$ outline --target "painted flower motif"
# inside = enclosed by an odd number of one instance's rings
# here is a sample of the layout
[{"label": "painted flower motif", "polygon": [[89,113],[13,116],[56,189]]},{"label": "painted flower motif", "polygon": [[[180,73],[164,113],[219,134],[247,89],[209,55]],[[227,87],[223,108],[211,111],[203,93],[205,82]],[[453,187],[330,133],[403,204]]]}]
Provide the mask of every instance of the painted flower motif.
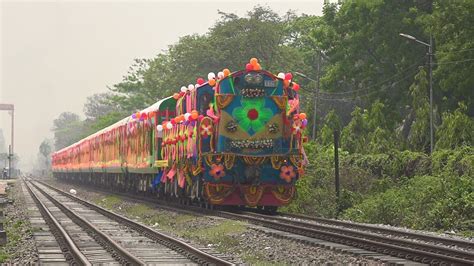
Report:
[{"label": "painted flower motif", "polygon": [[290,166],[282,166],[280,170],[281,170],[280,174],[280,178],[285,180],[288,183],[290,183],[292,179],[296,177],[296,174],[294,170],[293,166],[289,165]]},{"label": "painted flower motif", "polygon": [[213,129],[213,127],[209,120],[206,119],[201,122],[200,132],[203,137],[206,138],[211,135],[212,135]]},{"label": "painted flower motif", "polygon": [[215,180],[219,180],[223,177],[225,176],[224,166],[221,164],[212,164],[211,167],[211,171],[210,169],[209,173]]},{"label": "painted flower motif", "polygon": [[241,103],[242,107],[235,108],[232,114],[238,121],[241,127],[247,131],[251,129],[256,133],[261,130],[270,119],[273,115],[271,109],[265,107],[265,103],[264,99],[250,98],[252,99],[242,99]]}]

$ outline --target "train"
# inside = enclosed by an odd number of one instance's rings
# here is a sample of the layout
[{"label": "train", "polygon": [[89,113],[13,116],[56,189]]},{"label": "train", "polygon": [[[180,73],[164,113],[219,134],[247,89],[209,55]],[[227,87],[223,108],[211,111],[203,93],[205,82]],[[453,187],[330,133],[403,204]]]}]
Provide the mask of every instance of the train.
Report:
[{"label": "train", "polygon": [[300,111],[299,85],[293,81],[291,73],[280,73],[276,75],[262,69],[257,59],[252,57],[243,70],[232,72],[225,68],[217,74],[209,73],[207,81],[203,78],[198,78],[197,83],[182,87],[178,92],[99,131],[75,143],[52,154],[52,169],[54,178],[83,183],[118,191],[144,194],[164,199],[204,204],[208,206],[223,205],[255,207],[274,212],[278,207],[289,204],[296,194],[296,183],[303,175],[307,161],[304,153],[303,144],[306,138],[304,133],[307,123],[306,114]]}]

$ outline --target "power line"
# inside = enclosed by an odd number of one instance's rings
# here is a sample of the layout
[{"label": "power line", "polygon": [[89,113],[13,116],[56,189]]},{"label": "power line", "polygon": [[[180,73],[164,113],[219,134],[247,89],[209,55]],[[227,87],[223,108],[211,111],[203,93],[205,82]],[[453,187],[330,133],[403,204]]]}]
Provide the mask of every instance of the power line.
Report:
[{"label": "power line", "polygon": [[[386,83],[398,76],[399,76],[405,73],[409,70],[417,66],[419,66],[422,60],[420,60],[415,63],[411,65],[402,71],[394,75],[389,78],[378,83],[373,85],[371,85],[365,88],[355,90],[340,92],[321,92],[320,90],[319,94],[324,95],[341,95],[355,93],[357,92],[369,90],[374,87],[377,87]],[[424,55],[423,58],[424,60]]]},{"label": "power line", "polygon": [[[381,87],[380,89],[368,92],[369,93],[354,95],[349,97],[335,98],[330,98],[318,97],[318,99],[329,101],[346,101],[355,99],[355,98],[367,96],[375,93],[378,92],[388,89],[390,87]],[[408,75],[392,83],[392,87],[391,85],[390,88],[393,88],[394,85],[398,85],[401,82],[409,78],[414,77],[412,76],[418,72],[416,70]]]},{"label": "power line", "polygon": [[438,63],[433,63],[433,65],[437,65],[452,64],[461,63],[463,62],[474,61],[474,58],[470,58],[470,59],[459,60],[455,61],[449,61]]},{"label": "power line", "polygon": [[441,53],[445,54],[452,53],[450,54],[456,53],[468,51],[470,51],[474,50],[474,48],[469,48],[465,49],[458,50],[448,51],[438,51],[435,53]]}]

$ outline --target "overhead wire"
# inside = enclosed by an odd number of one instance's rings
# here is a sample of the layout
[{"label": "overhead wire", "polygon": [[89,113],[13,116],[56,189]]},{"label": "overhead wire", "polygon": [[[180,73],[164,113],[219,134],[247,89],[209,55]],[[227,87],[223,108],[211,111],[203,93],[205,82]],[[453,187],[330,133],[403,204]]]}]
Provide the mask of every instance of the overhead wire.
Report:
[{"label": "overhead wire", "polygon": [[474,61],[474,58],[470,58],[468,59],[453,61],[449,61],[437,63],[433,63],[433,65],[437,65],[452,64],[461,63],[463,62]]},{"label": "overhead wire", "polygon": [[394,86],[407,79],[413,77],[413,75],[417,73],[417,71],[413,71],[408,75],[404,76],[403,78],[399,79],[392,83],[392,86],[388,87],[381,87],[380,89],[371,91],[367,93],[363,94],[360,94],[349,96],[350,97],[333,98],[318,97],[318,100],[333,101],[346,101],[353,100],[357,98],[363,97],[379,92],[385,90],[389,88],[393,88]]},{"label": "overhead wire", "polygon": [[376,84],[371,85],[364,88],[349,91],[339,92],[325,92],[319,91],[318,94],[323,95],[340,95],[351,94],[363,91],[367,91],[374,87],[377,87],[384,84],[401,75],[413,68],[419,66],[422,61],[426,59],[424,55],[422,58],[415,63],[409,66],[402,71]]}]

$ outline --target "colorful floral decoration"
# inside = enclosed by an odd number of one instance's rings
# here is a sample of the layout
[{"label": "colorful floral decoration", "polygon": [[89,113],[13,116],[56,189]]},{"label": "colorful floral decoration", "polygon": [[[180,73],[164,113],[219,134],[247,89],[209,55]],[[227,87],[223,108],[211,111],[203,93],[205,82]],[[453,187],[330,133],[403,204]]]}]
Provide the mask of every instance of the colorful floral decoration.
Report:
[{"label": "colorful floral decoration", "polygon": [[271,109],[265,107],[265,103],[264,99],[242,99],[241,103],[242,107],[235,108],[232,114],[238,121],[241,127],[247,131],[251,129],[255,132],[260,131],[270,119],[273,115]]},{"label": "colorful floral decoration", "polygon": [[212,121],[209,119],[203,119],[201,122],[200,130],[201,134],[204,138],[208,138],[207,137],[212,135],[213,129]]},{"label": "colorful floral decoration", "polygon": [[209,173],[215,180],[219,180],[223,177],[225,176],[224,166],[221,164],[212,164],[211,167],[211,171],[210,169]]},{"label": "colorful floral decoration", "polygon": [[293,123],[292,129],[292,133],[295,135],[301,132],[302,130],[302,121],[300,120],[295,120]]},{"label": "colorful floral decoration", "polygon": [[282,166],[280,170],[280,178],[284,180],[288,183],[290,183],[292,179],[296,177],[296,174],[294,170],[294,167],[290,165],[286,166]]},{"label": "colorful floral decoration", "polygon": [[261,97],[265,96],[265,90],[261,88],[245,88],[241,89],[241,94],[243,97],[250,98],[254,98]]},{"label": "colorful floral decoration", "polygon": [[242,149],[246,148],[257,149],[267,149],[273,147],[273,140],[271,139],[263,139],[259,140],[232,140],[230,143],[231,147],[234,148]]},{"label": "colorful floral decoration", "polygon": [[228,132],[232,132],[231,133],[236,131],[238,126],[238,124],[236,122],[232,120],[233,121],[229,121],[226,125],[226,129]]}]

